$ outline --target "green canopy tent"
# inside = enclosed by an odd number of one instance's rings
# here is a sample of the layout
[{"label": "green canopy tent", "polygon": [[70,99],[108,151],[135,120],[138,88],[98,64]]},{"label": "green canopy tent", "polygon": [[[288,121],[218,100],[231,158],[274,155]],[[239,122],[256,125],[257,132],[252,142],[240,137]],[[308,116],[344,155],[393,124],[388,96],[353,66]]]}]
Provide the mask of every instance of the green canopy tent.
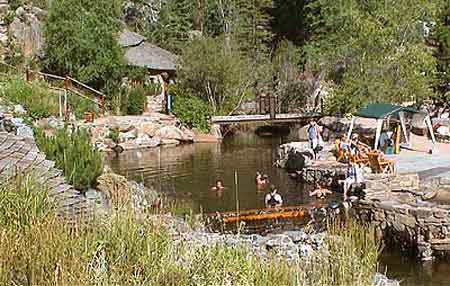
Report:
[{"label": "green canopy tent", "polygon": [[435,143],[435,139],[431,121],[430,117],[426,114],[413,108],[396,105],[380,103],[376,103],[370,104],[367,107],[363,108],[353,115],[348,133],[348,139],[351,136],[354,126],[355,121],[357,117],[377,119],[376,135],[375,139],[374,148],[377,149],[378,147],[380,137],[384,120],[385,120],[393,116],[398,116],[401,124],[401,128],[407,144],[409,144],[408,137],[406,132],[405,115],[406,112],[411,113],[420,113],[425,115],[424,120],[428,129],[430,133],[433,144]]}]

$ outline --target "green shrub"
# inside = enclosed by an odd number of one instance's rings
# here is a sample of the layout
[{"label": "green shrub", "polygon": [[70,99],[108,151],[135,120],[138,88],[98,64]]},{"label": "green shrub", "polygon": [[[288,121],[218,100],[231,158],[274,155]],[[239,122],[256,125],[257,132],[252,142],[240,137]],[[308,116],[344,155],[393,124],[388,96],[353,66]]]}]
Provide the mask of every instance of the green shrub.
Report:
[{"label": "green shrub", "polygon": [[120,132],[118,127],[115,127],[110,130],[109,137],[112,141],[116,143],[116,144],[119,143],[119,138]]},{"label": "green shrub", "polygon": [[77,119],[83,118],[85,112],[92,112],[97,115],[101,112],[100,111],[99,108],[97,104],[85,98],[79,96],[75,94],[71,94],[68,98],[68,102],[71,107],[72,107],[74,112]]},{"label": "green shrub", "polygon": [[68,182],[73,185],[76,189],[83,190],[93,186],[97,177],[102,173],[103,165],[101,153],[90,144],[90,137],[86,130],[79,129],[71,130],[61,129],[57,130],[54,136],[47,137],[42,130],[36,128],[35,133],[36,142],[40,150],[46,154],[48,159],[55,161],[57,168],[63,170],[64,175]]},{"label": "green shrub", "polygon": [[9,77],[4,84],[2,95],[13,104],[19,104],[24,106],[27,110],[29,115],[35,119],[47,117],[58,114],[59,108],[58,96],[48,91],[48,90],[43,82],[36,81],[29,83],[17,77]]},{"label": "green shrub", "polygon": [[145,92],[144,88],[140,87],[132,88],[128,95],[127,104],[127,114],[130,115],[140,115],[143,113],[144,109],[145,101],[146,99]]},{"label": "green shrub", "polygon": [[210,127],[209,120],[212,114],[212,110],[208,103],[201,99],[197,97],[190,95],[184,90],[180,88],[175,88],[171,91],[174,101],[173,108],[173,112],[180,120],[184,124],[190,127],[195,127],[200,131],[205,133],[209,132]]}]

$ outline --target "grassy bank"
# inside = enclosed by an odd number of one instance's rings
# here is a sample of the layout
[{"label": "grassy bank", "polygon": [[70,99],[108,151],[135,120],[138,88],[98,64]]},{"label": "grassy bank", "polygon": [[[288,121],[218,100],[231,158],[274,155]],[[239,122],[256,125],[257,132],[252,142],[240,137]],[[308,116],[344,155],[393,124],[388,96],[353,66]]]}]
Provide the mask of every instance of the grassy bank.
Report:
[{"label": "grassy bank", "polygon": [[32,175],[24,175],[2,185],[0,193],[0,285],[182,285],[347,285],[368,285],[372,275],[376,269],[376,263],[379,247],[373,238],[373,231],[369,228],[351,224],[345,228],[335,224],[328,230],[333,234],[339,234],[338,238],[328,238],[325,243],[328,251],[317,255],[310,264],[303,263],[291,264],[272,258],[267,261],[262,261],[244,249],[212,247],[193,247],[177,241],[167,233],[161,223],[137,220],[131,215],[122,215],[113,217],[107,222],[82,225],[75,229],[71,229],[54,216],[52,209],[53,205],[46,195],[45,186],[40,185]]}]

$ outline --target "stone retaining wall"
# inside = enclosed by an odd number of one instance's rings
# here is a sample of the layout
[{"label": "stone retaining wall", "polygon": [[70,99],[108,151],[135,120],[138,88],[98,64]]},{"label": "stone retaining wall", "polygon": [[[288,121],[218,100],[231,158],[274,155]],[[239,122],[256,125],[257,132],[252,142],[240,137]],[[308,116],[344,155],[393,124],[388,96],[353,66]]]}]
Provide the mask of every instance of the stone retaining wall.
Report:
[{"label": "stone retaining wall", "polygon": [[[450,253],[450,205],[444,205],[431,201],[423,201],[425,182],[420,182],[417,174],[394,177],[378,176],[373,175],[367,182],[367,188],[364,192],[364,198],[360,200],[356,209],[356,215],[359,219],[374,223],[378,236],[384,238],[388,241],[401,246],[405,250],[415,253],[423,260],[429,260],[436,256],[444,255]],[[447,186],[447,179],[434,179],[437,191]]]}]

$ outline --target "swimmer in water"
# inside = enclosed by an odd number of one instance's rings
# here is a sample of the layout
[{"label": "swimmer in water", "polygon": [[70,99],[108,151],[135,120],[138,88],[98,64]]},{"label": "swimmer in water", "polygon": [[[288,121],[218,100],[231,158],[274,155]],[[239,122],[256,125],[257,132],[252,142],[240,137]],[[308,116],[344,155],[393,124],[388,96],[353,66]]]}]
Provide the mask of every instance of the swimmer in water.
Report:
[{"label": "swimmer in water", "polygon": [[256,173],[256,179],[255,177],[256,184],[258,187],[262,187],[268,183],[268,176],[266,175],[261,175],[261,173],[257,172]]},{"label": "swimmer in water", "polygon": [[266,207],[270,207],[272,208],[277,207],[281,207],[283,203],[283,200],[280,194],[277,193],[278,191],[275,186],[272,185],[270,189],[271,189],[271,192],[266,195],[265,200]]},{"label": "swimmer in water", "polygon": [[328,194],[332,194],[332,192],[326,188],[323,187],[318,184],[317,185],[315,190],[309,193],[310,198],[311,197],[316,196],[317,199],[324,199]]},{"label": "swimmer in water", "polygon": [[213,191],[223,191],[225,188],[223,184],[223,181],[221,179],[217,179],[215,183],[215,186],[210,189]]}]

